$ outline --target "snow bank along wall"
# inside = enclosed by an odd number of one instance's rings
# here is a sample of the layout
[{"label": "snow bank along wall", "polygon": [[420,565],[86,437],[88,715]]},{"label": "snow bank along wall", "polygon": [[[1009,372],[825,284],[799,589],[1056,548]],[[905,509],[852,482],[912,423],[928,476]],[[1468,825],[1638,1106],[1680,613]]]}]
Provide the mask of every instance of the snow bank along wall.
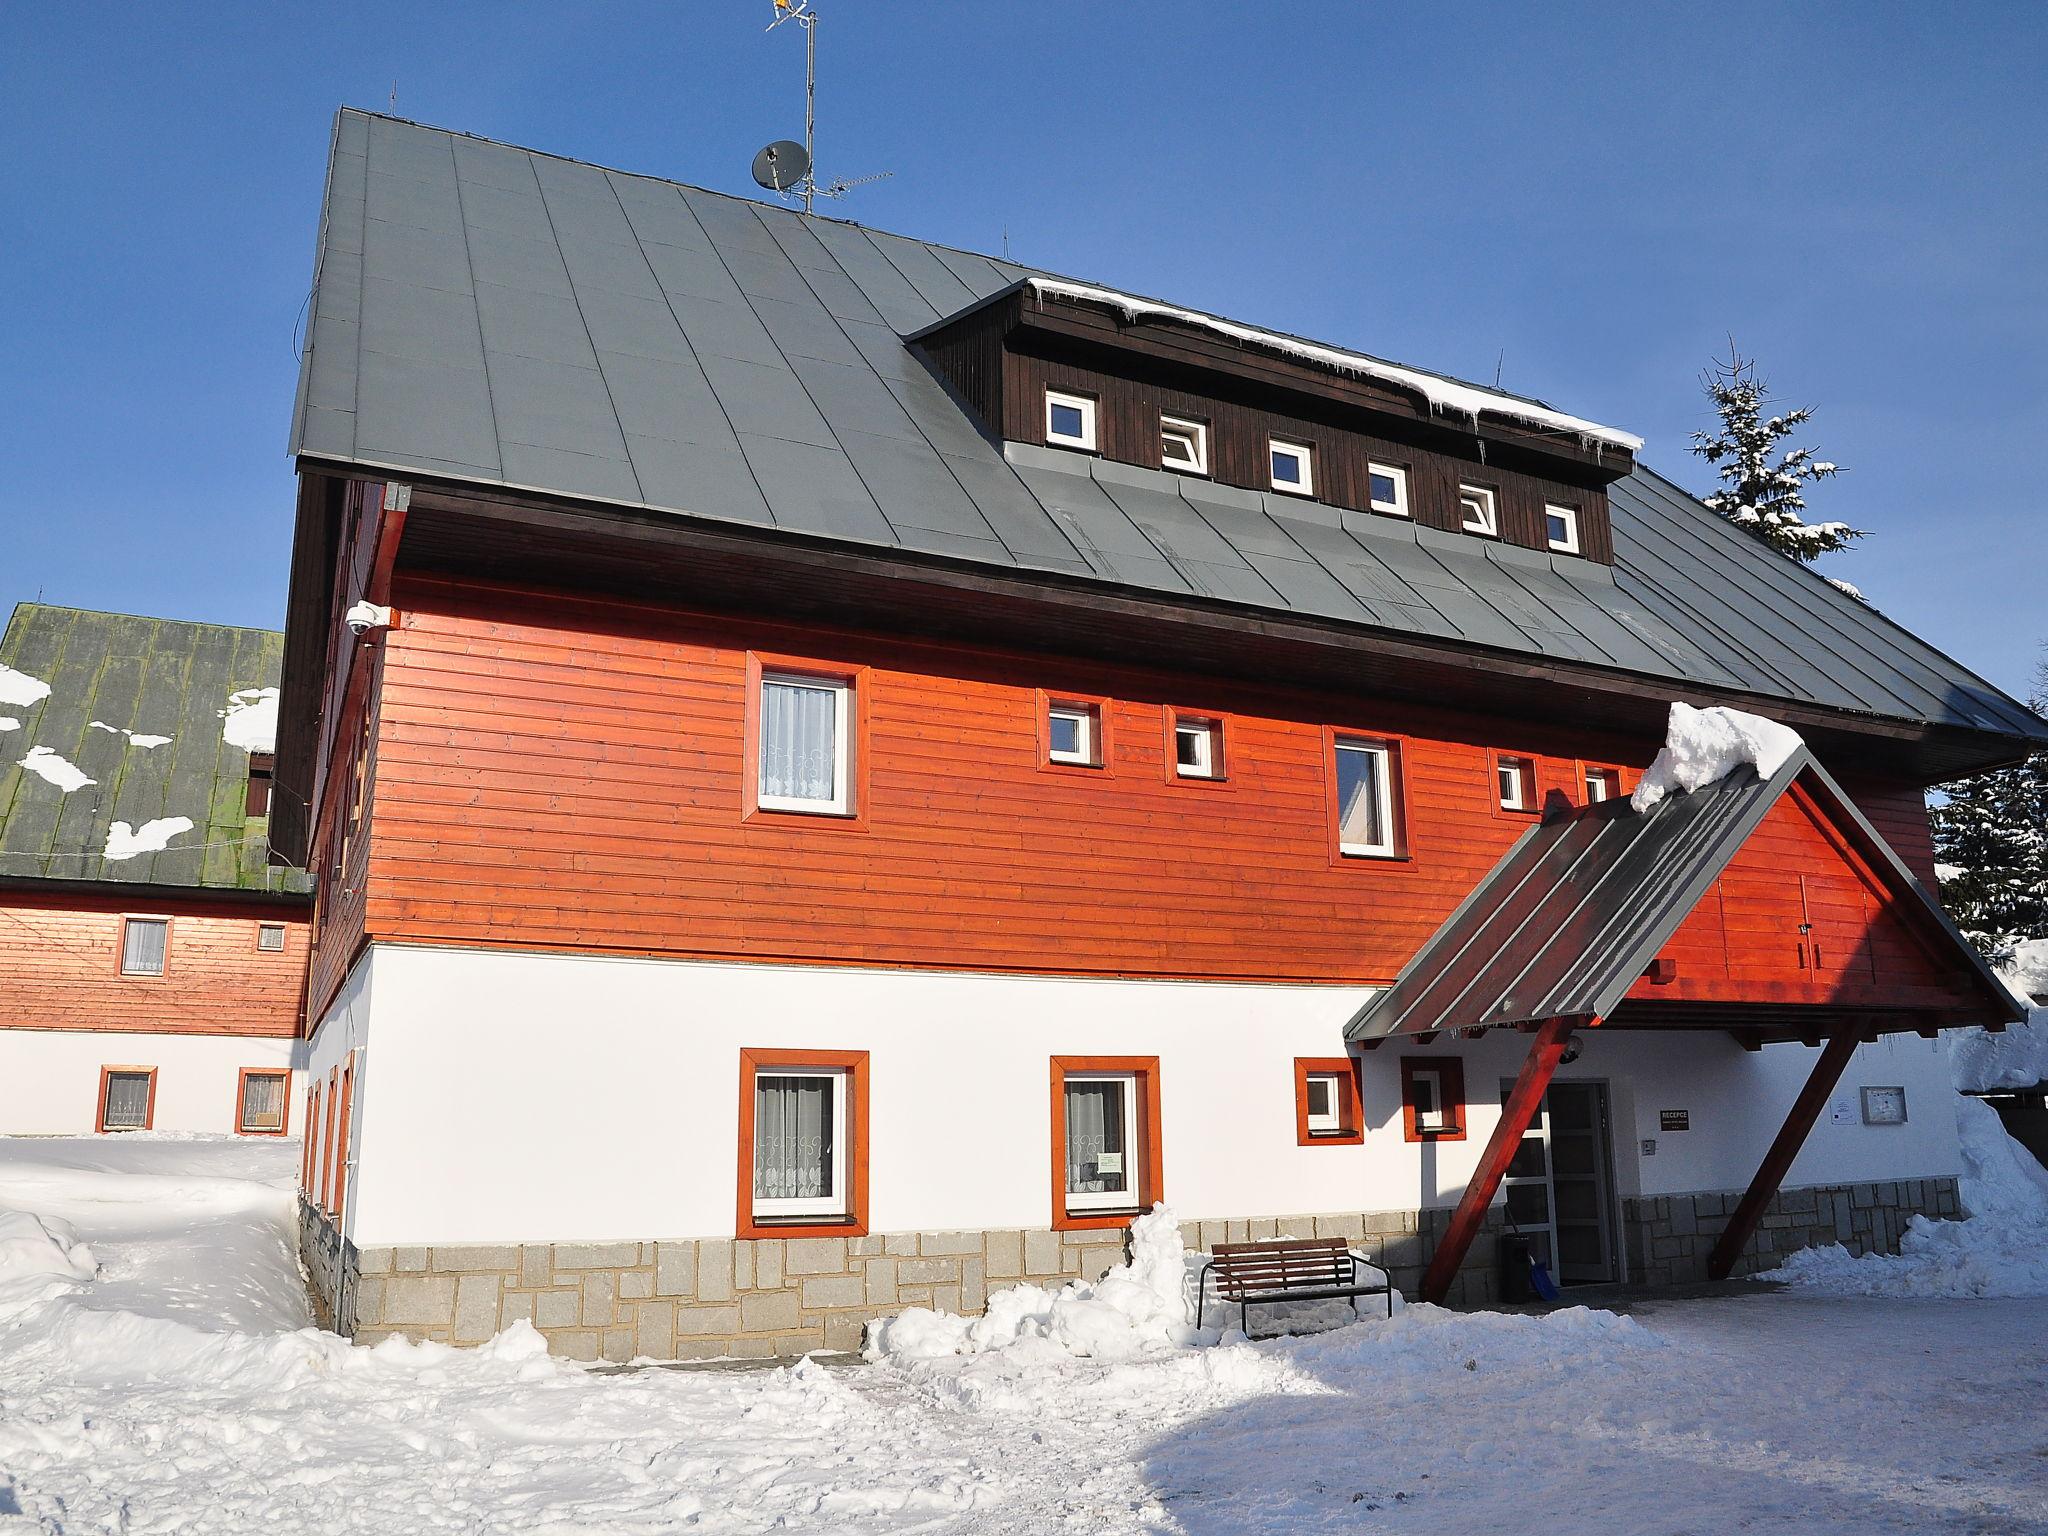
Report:
[{"label": "snow bank along wall", "polygon": [[[1362,1141],[1305,1147],[1296,1140],[1294,1058],[1339,1056],[1342,1025],[1369,993],[1365,988],[1089,980],[608,958],[377,945],[356,968],[310,1044],[313,1082],[353,1059],[353,1152],[341,1229],[305,1206],[304,1249],[338,1325],[366,1340],[391,1332],[470,1343],[526,1316],[564,1353],[614,1356],[784,1352],[822,1344],[852,1348],[869,1317],[912,1303],[976,1310],[988,1289],[1020,1278],[1097,1273],[1122,1256],[1119,1230],[1054,1231],[1049,1061],[1059,1054],[1158,1057],[1163,1190],[1200,1242],[1310,1231],[1356,1238],[1412,1289],[1475,1163],[1526,1043],[1517,1035],[1385,1047],[1362,1058]],[[1796,1045],[1746,1052],[1724,1034],[1593,1033],[1559,1079],[1605,1082],[1610,1097],[1616,1190],[1632,1277],[1690,1279],[1809,1071],[1813,1053]],[[1823,1114],[1761,1234],[1765,1256],[1818,1240],[1890,1247],[1910,1210],[1953,1214],[1960,1154],[1945,1060],[1936,1042],[1894,1035],[1860,1049],[1835,1100],[1854,1105],[1861,1085],[1905,1087],[1910,1115],[1901,1126]],[[868,1218],[863,1236],[735,1239],[740,1051],[752,1046],[869,1052]],[[1469,1106],[1465,1140],[1417,1144],[1403,1138],[1401,1057],[1460,1060]],[[1493,1283],[1486,1240],[1453,1299],[1483,1300]]]}]

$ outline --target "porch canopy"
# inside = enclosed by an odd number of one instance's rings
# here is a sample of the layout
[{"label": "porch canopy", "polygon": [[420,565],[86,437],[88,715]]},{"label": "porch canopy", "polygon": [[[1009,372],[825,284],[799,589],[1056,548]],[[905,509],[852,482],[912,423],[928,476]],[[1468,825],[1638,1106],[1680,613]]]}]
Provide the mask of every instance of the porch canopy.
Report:
[{"label": "porch canopy", "polygon": [[1709,1264],[1716,1278],[1728,1274],[1858,1043],[1880,1033],[1971,1025],[2000,1029],[2026,1014],[1907,866],[1811,753],[1801,746],[1767,777],[1747,763],[1692,793],[1671,794],[1644,813],[1619,798],[1554,811],[1525,833],[1384,991],[1352,1018],[1345,1037],[1370,1049],[1390,1038],[1510,1026],[1534,1033],[1530,1054],[1423,1284],[1424,1299],[1438,1300],[1447,1290],[1575,1028],[1726,1028],[1751,1050],[1773,1040],[1827,1045]]}]

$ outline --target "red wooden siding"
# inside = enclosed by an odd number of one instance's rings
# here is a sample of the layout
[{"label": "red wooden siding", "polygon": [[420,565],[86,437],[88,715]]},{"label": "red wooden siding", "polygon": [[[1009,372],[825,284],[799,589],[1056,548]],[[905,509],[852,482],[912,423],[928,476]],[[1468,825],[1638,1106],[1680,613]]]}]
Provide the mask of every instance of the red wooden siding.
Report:
[{"label": "red wooden siding", "polygon": [[[0,896],[0,1028],[147,1031],[175,1034],[291,1037],[297,1030],[308,950],[308,926],[303,908],[277,909],[139,892],[134,899],[14,890]],[[121,976],[121,923],[126,913],[169,918],[165,968],[162,976]],[[285,950],[266,952],[258,949],[258,927],[267,923],[285,927]]]},{"label": "red wooden siding", "polygon": [[[318,872],[313,921],[315,932],[308,984],[308,1032],[318,1022],[365,941],[365,899],[370,850],[368,820],[375,781],[376,743],[375,719],[380,705],[381,649],[364,656],[369,685],[358,693],[355,722],[336,735],[335,759],[324,780],[328,803],[318,820],[314,869]],[[347,835],[359,816],[358,831]]]}]

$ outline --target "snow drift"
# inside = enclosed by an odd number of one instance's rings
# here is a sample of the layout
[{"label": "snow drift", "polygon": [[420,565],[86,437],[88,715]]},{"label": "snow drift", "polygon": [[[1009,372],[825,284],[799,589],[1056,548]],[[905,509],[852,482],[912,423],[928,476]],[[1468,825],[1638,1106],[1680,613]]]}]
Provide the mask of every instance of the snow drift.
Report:
[{"label": "snow drift", "polygon": [[1769,780],[1804,743],[1794,730],[1770,719],[1719,706],[1703,710],[1675,701],[1669,711],[1666,742],[1632,794],[1631,804],[1638,813],[1647,812],[1673,792],[1690,793],[1720,780],[1742,764],[1753,764],[1761,777]]},{"label": "snow drift", "polygon": [[238,690],[230,696],[228,708],[218,712],[223,721],[223,738],[229,744],[253,753],[269,753],[275,750],[279,690],[274,687]]}]

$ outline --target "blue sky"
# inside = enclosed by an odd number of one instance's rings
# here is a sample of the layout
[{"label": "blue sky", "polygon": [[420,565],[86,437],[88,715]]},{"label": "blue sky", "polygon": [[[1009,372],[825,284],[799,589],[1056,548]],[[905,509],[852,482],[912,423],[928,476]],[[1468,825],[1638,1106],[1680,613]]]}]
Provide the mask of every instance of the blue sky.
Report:
[{"label": "blue sky", "polygon": [[[1732,333],[1788,401],[1818,407],[1809,440],[1852,472],[1815,492],[1812,511],[1873,530],[1863,547],[1826,563],[1901,621],[2011,690],[2024,691],[2048,628],[2042,464],[2048,407],[2048,7],[1604,6],[942,5],[822,0],[819,162],[825,176],[894,172],[834,207],[847,216],[1228,314],[1504,386],[1645,435],[1647,461],[1697,490],[1711,482],[1685,444],[1707,418],[1696,375]],[[360,2],[349,6],[13,7],[0,25],[0,454],[0,612],[24,598],[249,624],[281,623],[294,487],[284,449],[332,110],[348,102],[420,120],[729,191],[752,191],[747,163],[765,140],[801,134],[801,42],[794,27],[766,35],[771,0],[528,6]]]}]

